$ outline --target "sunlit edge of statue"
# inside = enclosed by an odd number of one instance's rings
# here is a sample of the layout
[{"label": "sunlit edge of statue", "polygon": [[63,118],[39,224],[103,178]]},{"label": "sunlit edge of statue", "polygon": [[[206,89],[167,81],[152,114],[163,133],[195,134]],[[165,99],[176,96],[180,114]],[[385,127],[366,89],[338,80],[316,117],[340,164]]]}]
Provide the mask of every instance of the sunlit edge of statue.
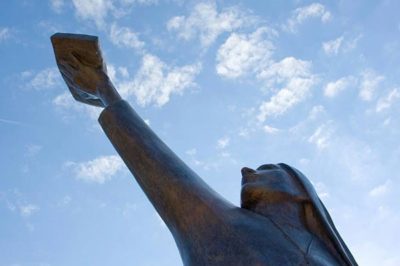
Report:
[{"label": "sunlit edge of statue", "polygon": [[97,37],[88,35],[57,33],[51,37],[57,64],[62,76],[74,98],[78,101],[104,108],[99,118],[102,128],[173,235],[183,261],[184,265],[358,265],[337,231],[328,213],[308,179],[296,169],[285,164],[265,164],[254,170],[246,167],[242,169],[241,207],[237,207],[224,199],[210,187],[166,146],[149,127],[120,96],[107,75],[107,69],[102,57]]}]

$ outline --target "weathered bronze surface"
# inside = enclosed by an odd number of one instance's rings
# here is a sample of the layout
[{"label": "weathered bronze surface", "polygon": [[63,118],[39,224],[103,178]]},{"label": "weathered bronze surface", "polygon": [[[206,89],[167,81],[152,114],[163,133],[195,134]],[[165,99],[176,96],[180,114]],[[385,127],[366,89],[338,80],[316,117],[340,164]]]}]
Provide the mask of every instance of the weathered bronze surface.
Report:
[{"label": "weathered bronze surface", "polygon": [[211,188],[164,144],[150,128],[118,94],[108,77],[96,36],[57,33],[51,37],[58,67],[74,98],[79,101],[98,106],[105,107],[99,119],[102,128],[173,235],[185,266],[186,265],[358,265],[338,233],[328,213],[307,178],[296,169],[285,164],[265,164],[254,170],[246,167],[242,169],[241,207],[235,206],[223,198]]}]

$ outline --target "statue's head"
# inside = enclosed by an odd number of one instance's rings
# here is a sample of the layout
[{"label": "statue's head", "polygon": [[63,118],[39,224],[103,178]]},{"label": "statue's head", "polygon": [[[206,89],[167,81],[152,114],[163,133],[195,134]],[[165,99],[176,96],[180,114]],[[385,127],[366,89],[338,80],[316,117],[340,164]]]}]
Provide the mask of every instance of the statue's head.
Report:
[{"label": "statue's head", "polygon": [[[302,221],[308,230],[321,238],[327,245],[330,249],[335,251],[348,265],[357,265],[350,252],[337,231],[329,214],[317,194],[309,180],[298,170],[285,164],[266,164],[259,167],[255,170],[246,167],[242,169],[241,207],[262,215],[273,216],[275,213],[268,213],[268,207],[278,204],[286,204],[285,209],[288,206],[293,206],[292,210],[299,211],[303,214]],[[276,210],[276,208],[271,209]]]},{"label": "statue's head", "polygon": [[297,203],[306,200],[307,196],[304,190],[295,177],[287,169],[283,164],[266,164],[259,167],[255,170],[246,167],[242,169],[242,179],[241,202],[242,207],[250,210],[255,211],[264,205],[290,202]]}]

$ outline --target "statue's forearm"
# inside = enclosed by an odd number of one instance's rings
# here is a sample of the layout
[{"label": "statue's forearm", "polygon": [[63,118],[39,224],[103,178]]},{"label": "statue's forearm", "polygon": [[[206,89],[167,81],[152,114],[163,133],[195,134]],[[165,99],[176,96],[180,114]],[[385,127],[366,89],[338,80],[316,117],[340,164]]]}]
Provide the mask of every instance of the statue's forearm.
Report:
[{"label": "statue's forearm", "polygon": [[230,206],[203,181],[162,142],[148,126],[125,101],[119,101],[105,109],[100,116],[99,121],[108,137],[150,200],[166,223],[170,226],[186,227],[183,223],[193,223],[192,217],[201,217],[202,212],[219,211],[223,208]]}]

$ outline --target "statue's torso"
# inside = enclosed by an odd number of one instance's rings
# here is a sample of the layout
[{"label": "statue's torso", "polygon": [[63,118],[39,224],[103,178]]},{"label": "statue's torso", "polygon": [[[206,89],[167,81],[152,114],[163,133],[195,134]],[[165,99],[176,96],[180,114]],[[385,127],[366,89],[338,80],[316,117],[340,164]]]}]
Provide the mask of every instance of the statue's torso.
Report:
[{"label": "statue's torso", "polygon": [[187,236],[180,246],[180,251],[185,265],[200,265],[204,266],[209,265],[244,265],[248,266],[259,265],[340,265],[333,256],[320,241],[308,232],[302,232],[296,235],[297,240],[289,235],[268,219],[259,215],[250,213],[239,208],[236,208],[217,220],[209,219],[207,224],[203,229],[200,225],[199,231],[193,230],[191,234]]}]

